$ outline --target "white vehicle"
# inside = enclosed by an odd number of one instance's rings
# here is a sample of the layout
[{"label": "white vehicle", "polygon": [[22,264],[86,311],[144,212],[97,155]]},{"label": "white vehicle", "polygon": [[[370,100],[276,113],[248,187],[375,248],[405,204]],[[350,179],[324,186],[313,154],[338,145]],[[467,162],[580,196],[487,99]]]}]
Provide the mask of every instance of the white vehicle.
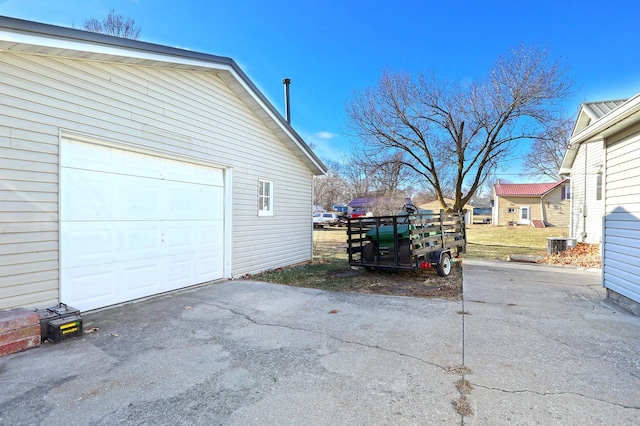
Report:
[{"label": "white vehicle", "polygon": [[313,226],[321,228],[325,226],[340,226],[343,224],[340,215],[336,213],[328,213],[317,213],[313,215]]}]

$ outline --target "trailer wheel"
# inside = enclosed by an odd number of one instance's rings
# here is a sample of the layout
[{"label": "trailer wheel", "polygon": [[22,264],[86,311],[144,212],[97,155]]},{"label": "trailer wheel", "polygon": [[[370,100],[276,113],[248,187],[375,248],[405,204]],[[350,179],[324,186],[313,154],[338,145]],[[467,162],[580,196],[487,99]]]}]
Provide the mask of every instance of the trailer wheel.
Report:
[{"label": "trailer wheel", "polygon": [[410,264],[412,255],[411,248],[411,244],[409,241],[405,240],[400,242],[398,253],[399,257],[399,263],[406,264]]},{"label": "trailer wheel", "polygon": [[367,262],[374,262],[376,259],[376,248],[374,243],[371,243],[364,245],[362,249],[362,255],[363,259]]},{"label": "trailer wheel", "polygon": [[449,253],[443,253],[442,252],[440,261],[437,265],[437,271],[438,275],[442,277],[446,277],[450,274],[451,270],[451,258]]}]

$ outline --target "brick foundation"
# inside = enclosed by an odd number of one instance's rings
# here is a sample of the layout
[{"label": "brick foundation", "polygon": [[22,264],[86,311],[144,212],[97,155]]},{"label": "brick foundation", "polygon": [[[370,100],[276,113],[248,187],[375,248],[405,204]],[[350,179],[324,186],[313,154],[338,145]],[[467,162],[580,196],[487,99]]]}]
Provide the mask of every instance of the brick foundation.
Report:
[{"label": "brick foundation", "polygon": [[35,312],[22,308],[18,308],[5,311],[0,311],[0,356],[2,356],[16,352],[39,346],[41,341],[40,316]]}]

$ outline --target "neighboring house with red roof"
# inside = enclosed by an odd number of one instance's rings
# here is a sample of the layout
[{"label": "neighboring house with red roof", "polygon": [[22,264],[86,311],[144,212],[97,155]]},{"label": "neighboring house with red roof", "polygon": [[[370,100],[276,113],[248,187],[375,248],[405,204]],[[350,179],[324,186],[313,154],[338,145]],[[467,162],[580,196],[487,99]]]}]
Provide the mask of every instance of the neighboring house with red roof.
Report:
[{"label": "neighboring house with red roof", "polygon": [[571,191],[572,197],[570,211],[570,237],[582,242],[593,244],[601,244],[602,236],[604,205],[603,182],[604,141],[601,137],[588,140],[580,140],[576,141],[575,137],[590,126],[609,114],[623,104],[626,99],[586,103],[581,106],[572,134],[571,143],[564,156],[559,173],[564,177],[571,178]]},{"label": "neighboring house with red roof", "polygon": [[494,226],[515,225],[529,225],[537,227],[553,226],[558,227],[565,227],[569,226],[570,196],[570,180],[564,179],[557,182],[549,183],[534,183],[522,184],[500,183],[494,185],[493,194],[492,222]]}]

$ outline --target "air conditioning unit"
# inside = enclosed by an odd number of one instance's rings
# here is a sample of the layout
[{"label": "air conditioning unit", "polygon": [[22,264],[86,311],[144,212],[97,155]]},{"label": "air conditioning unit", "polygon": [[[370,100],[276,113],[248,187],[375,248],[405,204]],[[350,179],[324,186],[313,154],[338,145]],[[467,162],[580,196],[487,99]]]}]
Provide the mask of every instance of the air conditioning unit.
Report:
[{"label": "air conditioning unit", "polygon": [[577,241],[575,238],[552,237],[548,237],[548,248],[547,252],[549,255],[559,253],[568,249],[576,247]]}]

